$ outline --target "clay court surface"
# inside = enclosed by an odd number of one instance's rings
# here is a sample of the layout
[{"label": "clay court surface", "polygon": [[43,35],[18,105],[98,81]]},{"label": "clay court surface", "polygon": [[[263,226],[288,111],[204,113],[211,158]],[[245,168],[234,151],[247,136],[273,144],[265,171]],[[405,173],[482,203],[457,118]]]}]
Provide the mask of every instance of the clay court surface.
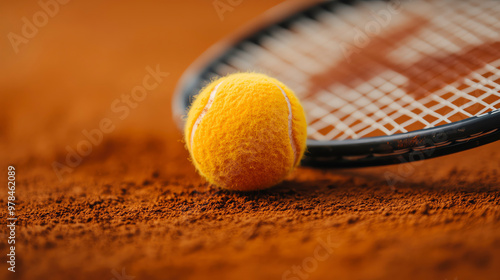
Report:
[{"label": "clay court surface", "polygon": [[[18,224],[16,231],[16,273],[7,270],[8,232],[4,224],[0,231],[1,279],[377,279],[500,279],[500,142],[457,154],[426,161],[393,166],[353,169],[316,169],[301,167],[280,185],[266,191],[243,193],[220,190],[207,184],[195,171],[171,115],[171,97],[178,79],[187,66],[211,45],[280,1],[243,1],[219,17],[211,1],[144,1],[140,4],[130,1],[74,1],[61,6],[59,11],[15,52],[7,36],[11,31],[20,35],[24,17],[31,19],[41,8],[37,2],[4,1],[0,6],[0,160],[6,186],[8,165],[15,165]],[[82,131],[99,129],[103,119],[109,119],[114,129],[103,137],[81,161],[64,171],[59,181],[52,163],[66,164],[67,148],[76,149],[86,139]],[[118,113],[113,111],[112,104],[141,84],[148,73],[147,67],[167,72],[141,102]],[[2,222],[7,218],[7,187],[0,197]],[[393,185],[387,176],[398,179]]]}]

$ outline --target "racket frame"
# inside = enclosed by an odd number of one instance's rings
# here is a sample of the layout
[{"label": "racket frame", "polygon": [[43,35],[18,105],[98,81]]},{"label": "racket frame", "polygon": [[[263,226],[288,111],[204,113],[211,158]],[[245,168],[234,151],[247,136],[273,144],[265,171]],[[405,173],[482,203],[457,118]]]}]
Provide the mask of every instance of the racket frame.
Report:
[{"label": "racket frame", "polygon": [[[493,142],[500,139],[500,110],[497,109],[481,115],[472,117],[459,121],[434,127],[409,132],[390,135],[353,139],[322,141],[307,139],[307,150],[302,160],[301,165],[316,167],[361,167],[405,163],[437,157],[473,148]],[[229,58],[242,42],[249,41],[256,43],[273,26],[286,27],[297,18],[312,12],[319,6],[333,4],[331,3],[316,3],[305,6],[301,3],[285,3],[277,6],[256,19],[234,35],[223,40],[214,45],[195,61],[185,72],[181,78],[175,91],[172,109],[177,126],[182,130],[184,125],[184,117],[195,95],[216,76],[211,75],[214,71],[215,66]],[[345,4],[351,4],[357,1],[340,1]]]}]

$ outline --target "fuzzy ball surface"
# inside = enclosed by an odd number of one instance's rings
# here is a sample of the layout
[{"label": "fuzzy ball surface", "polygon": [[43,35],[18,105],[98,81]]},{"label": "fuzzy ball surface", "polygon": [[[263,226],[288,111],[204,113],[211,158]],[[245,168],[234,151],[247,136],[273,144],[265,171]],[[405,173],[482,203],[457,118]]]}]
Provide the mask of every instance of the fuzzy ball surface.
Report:
[{"label": "fuzzy ball surface", "polygon": [[237,73],[215,80],[201,90],[189,110],[185,127],[185,142],[193,163],[200,174],[212,184],[227,189],[246,191],[265,189],[279,183],[298,165],[306,149],[307,125],[304,111],[298,99],[292,91],[281,82],[264,74],[254,73]]}]

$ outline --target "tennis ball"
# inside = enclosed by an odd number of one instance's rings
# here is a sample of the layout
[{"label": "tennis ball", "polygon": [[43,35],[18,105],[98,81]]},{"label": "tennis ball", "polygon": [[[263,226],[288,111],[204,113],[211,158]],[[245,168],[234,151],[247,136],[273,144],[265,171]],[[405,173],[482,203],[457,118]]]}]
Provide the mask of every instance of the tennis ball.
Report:
[{"label": "tennis ball", "polygon": [[185,127],[185,142],[193,163],[198,171],[208,182],[223,188],[244,191],[264,189],[279,183],[299,164],[306,148],[307,126],[304,111],[299,101],[292,91],[276,79],[257,73],[236,73],[213,81],[202,90],[192,104],[189,110]]}]

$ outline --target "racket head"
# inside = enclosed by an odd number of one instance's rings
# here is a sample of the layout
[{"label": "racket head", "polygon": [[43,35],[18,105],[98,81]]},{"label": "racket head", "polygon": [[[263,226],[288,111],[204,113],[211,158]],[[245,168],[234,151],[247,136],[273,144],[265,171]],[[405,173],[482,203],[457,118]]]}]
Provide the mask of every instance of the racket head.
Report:
[{"label": "racket head", "polygon": [[[412,130],[403,128],[399,131],[371,133],[361,135],[336,135],[338,139],[331,139],[323,137],[311,137],[319,131],[309,131],[308,149],[301,164],[320,167],[357,167],[401,163],[420,160],[444,155],[483,145],[500,139],[500,94],[490,91],[493,98],[489,100],[489,108],[470,113],[455,105],[448,106],[464,116],[449,118],[440,123],[435,122],[432,126]],[[316,3],[308,6],[293,4],[283,4],[270,11],[240,32],[216,44],[194,63],[184,74],[177,87],[173,104],[173,112],[179,128],[183,127],[183,117],[198,91],[211,80],[227,73],[220,73],[220,65],[228,64],[244,50],[248,44],[259,46],[277,30],[286,30],[296,25],[299,20],[314,21],[318,20],[318,14],[327,12],[333,14],[346,13],[338,10],[352,7],[354,12],[361,6],[372,3],[385,4],[390,3],[385,1],[368,1],[340,1]],[[304,101],[315,97],[307,92],[298,95]],[[437,58],[432,58],[427,64],[431,66],[441,65],[445,62],[432,62]],[[239,71],[269,70],[242,67]],[[495,70],[500,69],[500,54],[496,59]],[[473,55],[460,62],[473,63]],[[428,90],[427,96],[433,97],[435,92]],[[415,76],[420,83],[425,83],[421,77]],[[306,113],[311,113],[311,109],[305,105]],[[346,105],[354,104],[348,100],[343,100]],[[389,67],[401,69],[396,63]],[[336,93],[332,95],[341,97],[342,93]],[[500,12],[498,29],[500,33]],[[464,90],[457,85],[456,90]],[[492,53],[493,59],[498,53]],[[336,126],[333,121],[329,126]],[[451,103],[445,99],[444,104]],[[428,104],[427,109],[434,107]],[[427,1],[421,1],[432,6]],[[442,80],[447,80],[446,74]],[[375,36],[375,41],[380,39]]]}]

